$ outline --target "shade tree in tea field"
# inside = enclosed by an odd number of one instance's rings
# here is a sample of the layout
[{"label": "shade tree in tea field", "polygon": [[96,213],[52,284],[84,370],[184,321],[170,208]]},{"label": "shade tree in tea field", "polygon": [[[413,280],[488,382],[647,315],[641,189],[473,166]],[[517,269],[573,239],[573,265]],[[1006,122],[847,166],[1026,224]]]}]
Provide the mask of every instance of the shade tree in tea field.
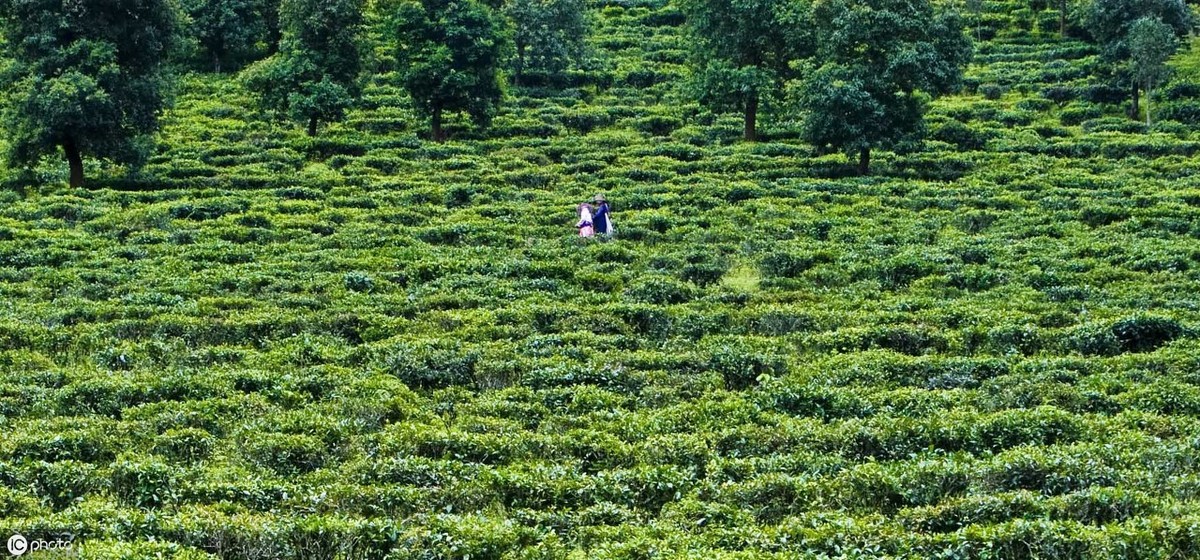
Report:
[{"label": "shade tree in tea field", "polygon": [[475,0],[403,0],[394,9],[393,22],[397,48],[397,60],[402,67],[403,84],[418,111],[430,119],[431,135],[435,141],[445,141],[446,133],[442,123],[446,112],[466,112],[481,126],[489,122],[503,97],[502,66],[511,48],[511,41],[501,17],[490,7]]},{"label": "shade tree in tea field", "polygon": [[280,22],[282,29],[279,52],[247,68],[243,73],[247,86],[258,94],[262,106],[306,123],[308,136],[316,136],[320,122],[339,121],[359,93],[364,47],[362,35],[364,3],[360,0],[284,0],[280,6]]},{"label": "shade tree in tea field", "polygon": [[8,148],[6,156],[9,165],[31,167],[60,148],[68,162],[70,186],[77,187],[84,183],[84,155],[136,166],[142,162],[158,126],[158,116],[165,103],[168,81],[164,62],[179,37],[178,21],[172,3],[162,0],[138,0],[118,3],[89,0],[65,3],[54,0],[2,0],[0,4],[0,45],[8,62],[0,79],[5,84],[3,122]]},{"label": "shade tree in tea field", "polygon": [[263,11],[277,8],[255,0],[183,0],[182,7],[189,19],[188,29],[189,39],[195,43],[196,57],[205,62],[213,72],[219,73],[233,62],[243,61],[252,57],[259,43],[268,30]]},{"label": "shade tree in tea field", "polygon": [[1144,75],[1140,75],[1139,64],[1142,72],[1148,67],[1145,63],[1147,53],[1142,50],[1143,62],[1134,62],[1133,33],[1135,26],[1141,25],[1140,40],[1144,48],[1149,24],[1138,24],[1143,19],[1157,21],[1171,30],[1176,37],[1183,40],[1194,26],[1190,10],[1182,0],[1094,0],[1088,6],[1084,17],[1085,25],[1094,41],[1099,45],[1102,60],[1107,64],[1108,68],[1117,78],[1126,80],[1130,89],[1130,118],[1138,118],[1140,114],[1139,105],[1140,92],[1144,87]]},{"label": "shade tree in tea field", "polygon": [[878,147],[891,147],[919,140],[923,132],[923,118],[928,98],[952,92],[960,85],[964,67],[970,59],[972,48],[956,13],[936,13],[929,1],[873,0],[862,2],[830,0],[815,4],[813,16],[816,31],[817,69],[798,84],[798,98],[802,112],[802,135],[821,151],[843,151],[849,156],[858,155],[858,172],[868,174],[871,149]]},{"label": "shade tree in tea field", "polygon": [[683,0],[679,6],[686,16],[687,37],[693,49],[692,59],[695,72],[691,86],[694,96],[704,105],[715,111],[740,110],[744,116],[743,133],[745,140],[757,140],[757,122],[761,101],[780,90],[785,80],[795,75],[791,62],[810,54],[812,42],[807,3],[794,0]]},{"label": "shade tree in tea field", "polygon": [[587,39],[589,32],[586,5],[582,0],[510,0],[503,5],[503,13],[508,19],[512,27],[515,56],[513,60],[513,85],[525,85],[527,78],[535,77],[551,79],[558,77],[572,65],[582,60],[587,50]]},{"label": "shade tree in tea field", "polygon": [[1129,34],[1129,46],[1131,57],[1131,70],[1136,82],[1146,91],[1146,124],[1151,125],[1151,100],[1154,88],[1168,78],[1170,70],[1166,63],[1168,59],[1178,48],[1178,41],[1171,27],[1156,19],[1142,17],[1131,26]]}]

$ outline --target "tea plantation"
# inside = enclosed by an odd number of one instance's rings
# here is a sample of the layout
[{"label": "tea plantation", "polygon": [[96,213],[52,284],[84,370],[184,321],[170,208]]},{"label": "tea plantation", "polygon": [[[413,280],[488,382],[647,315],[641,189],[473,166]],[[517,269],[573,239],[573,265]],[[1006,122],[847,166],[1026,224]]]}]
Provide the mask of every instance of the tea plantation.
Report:
[{"label": "tea plantation", "polygon": [[[1124,115],[1119,91],[1095,81],[1096,46],[1057,34],[1058,13],[992,1],[970,23],[976,51],[962,92],[932,102],[925,145],[876,155],[872,176],[859,177],[843,155],[819,155],[800,139],[786,110],[766,107],[760,142],[743,142],[741,116],[708,114],[678,89],[688,58],[680,11],[665,0],[592,0],[593,46],[607,65],[567,88],[513,88],[490,129],[449,117],[449,142],[431,143],[392,71],[375,75],[347,119],[309,138],[302,127],[266,118],[236,76],[197,73],[183,77],[149,165],[138,176],[90,162],[88,188],[67,188],[65,164],[44,163],[34,185],[0,191],[0,538],[72,536],[80,557],[102,559],[573,559],[1025,558],[1200,559],[1200,53],[1184,51],[1173,60],[1176,77],[1153,98],[1158,122],[1149,127]],[[619,237],[582,242],[574,231],[575,205],[598,193],[611,200]]]}]

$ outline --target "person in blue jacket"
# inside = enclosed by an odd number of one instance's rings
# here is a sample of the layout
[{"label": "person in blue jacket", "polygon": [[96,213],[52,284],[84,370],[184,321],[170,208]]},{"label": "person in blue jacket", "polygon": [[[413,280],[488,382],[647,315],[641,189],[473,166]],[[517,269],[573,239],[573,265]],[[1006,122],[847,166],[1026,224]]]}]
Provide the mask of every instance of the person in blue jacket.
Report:
[{"label": "person in blue jacket", "polygon": [[609,207],[605,198],[602,194],[598,194],[594,197],[593,202],[596,206],[596,210],[593,214],[592,221],[596,235],[607,237],[611,235],[610,219],[609,214]]}]

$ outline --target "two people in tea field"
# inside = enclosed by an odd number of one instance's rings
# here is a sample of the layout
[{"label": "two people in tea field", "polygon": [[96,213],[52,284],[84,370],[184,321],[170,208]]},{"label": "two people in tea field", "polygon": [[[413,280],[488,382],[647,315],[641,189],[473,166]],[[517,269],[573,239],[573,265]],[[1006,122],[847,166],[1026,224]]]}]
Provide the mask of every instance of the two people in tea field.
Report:
[{"label": "two people in tea field", "polygon": [[613,232],[608,203],[602,194],[597,194],[590,203],[584,202],[577,207],[578,219],[575,227],[579,230],[580,237],[589,238],[598,235],[606,238],[612,236]]}]

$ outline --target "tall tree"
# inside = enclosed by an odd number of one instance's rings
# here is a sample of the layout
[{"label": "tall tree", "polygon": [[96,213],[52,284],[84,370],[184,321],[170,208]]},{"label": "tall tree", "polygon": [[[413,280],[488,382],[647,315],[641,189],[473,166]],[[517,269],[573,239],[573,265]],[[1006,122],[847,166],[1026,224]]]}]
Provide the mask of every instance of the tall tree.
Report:
[{"label": "tall tree", "polygon": [[266,32],[266,21],[261,11],[263,4],[258,0],[183,0],[183,7],[190,20],[190,35],[197,43],[203,56],[211,63],[213,71],[219,73],[230,59],[243,59],[252,53],[257,43]]},{"label": "tall tree", "polygon": [[508,0],[504,6],[504,13],[512,24],[515,53],[513,73],[513,85],[522,85],[527,74],[534,73],[551,78],[561,75],[571,64],[579,62],[585,56],[589,24],[584,0]]},{"label": "tall tree", "polygon": [[794,75],[790,61],[811,55],[812,43],[806,0],[680,0],[679,5],[686,17],[687,38],[693,49],[692,56],[694,71],[691,88],[700,103],[715,111],[738,110],[744,114],[744,138],[750,141],[757,140],[757,123],[760,104],[764,96],[779,91],[784,81]]},{"label": "tall tree", "polygon": [[849,156],[858,153],[860,174],[868,174],[871,148],[892,146],[922,138],[926,99],[954,91],[960,84],[964,67],[969,60],[972,50],[957,14],[936,13],[928,0],[823,0],[814,6],[814,23],[817,33],[819,67],[800,86],[800,102],[804,114],[802,125],[804,137],[821,150],[842,150]]},{"label": "tall tree", "polygon": [[320,122],[340,120],[359,92],[364,47],[362,37],[364,0],[282,0],[279,16],[282,33],[278,53],[249,67],[243,72],[248,88],[259,93],[262,105],[307,123],[307,135],[316,136]]},{"label": "tall tree", "polygon": [[1182,0],[1092,0],[1086,12],[1086,26],[1092,38],[1101,48],[1101,58],[1118,73],[1128,78],[1131,89],[1130,118],[1139,119],[1139,96],[1141,85],[1134,72],[1131,64],[1130,31],[1134,23],[1144,18],[1156,19],[1170,28],[1179,39],[1185,38],[1193,26],[1190,10]]},{"label": "tall tree", "polygon": [[1154,88],[1169,76],[1170,68],[1165,64],[1178,47],[1178,41],[1171,27],[1156,19],[1148,18],[1140,18],[1130,28],[1128,40],[1131,60],[1132,72],[1136,80],[1146,92],[1146,124],[1151,125],[1151,100]]},{"label": "tall tree", "polygon": [[10,144],[6,157],[10,165],[31,166],[60,147],[69,165],[71,186],[78,187],[84,184],[83,155],[87,155],[138,166],[143,160],[152,132],[158,128],[158,113],[164,105],[169,80],[163,64],[179,33],[176,13],[168,0],[72,0],[0,0],[0,34],[5,58],[10,61],[0,78],[5,85],[2,121]]},{"label": "tall tree", "polygon": [[511,49],[510,40],[502,20],[493,9],[475,0],[402,0],[396,10],[397,58],[402,68],[404,85],[419,111],[430,118],[432,135],[435,141],[444,141],[443,117],[445,112],[466,112],[480,125],[486,124],[494,114],[503,96],[501,66]]}]

